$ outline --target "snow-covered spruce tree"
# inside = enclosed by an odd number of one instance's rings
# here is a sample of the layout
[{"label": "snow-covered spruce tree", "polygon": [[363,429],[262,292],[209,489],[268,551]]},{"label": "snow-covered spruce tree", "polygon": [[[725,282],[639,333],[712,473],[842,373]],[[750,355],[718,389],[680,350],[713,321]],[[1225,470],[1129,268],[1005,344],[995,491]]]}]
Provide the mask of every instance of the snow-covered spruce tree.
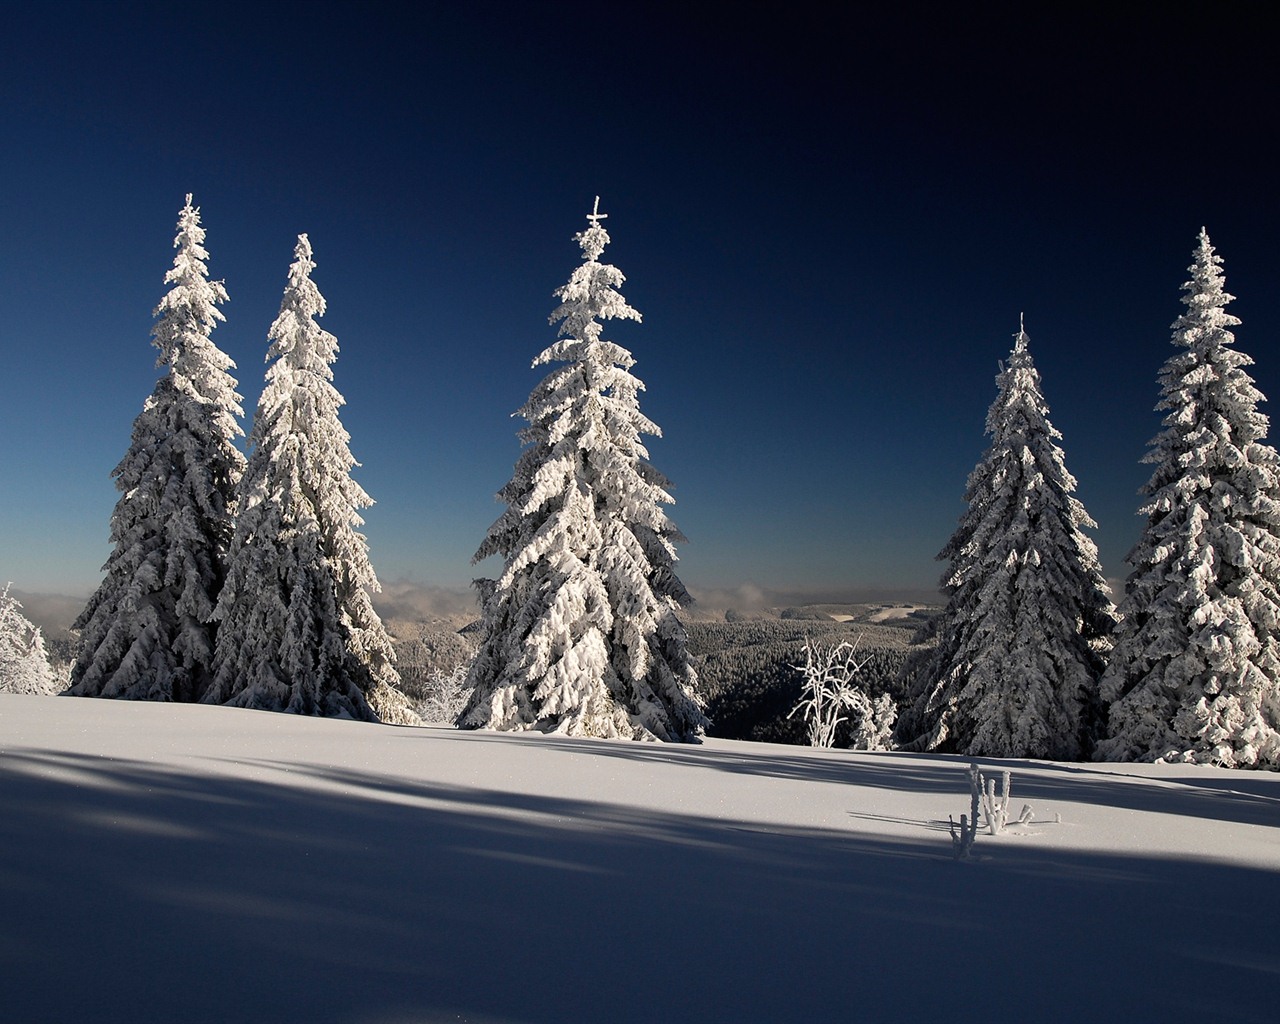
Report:
[{"label": "snow-covered spruce tree", "polygon": [[156,366],[167,367],[134,423],[131,447],[113,473],[121,494],[110,521],[113,551],[104,567],[106,576],[73,626],[81,632],[78,656],[72,670],[70,695],[194,702],[208,685],[216,634],[210,621],[225,574],[225,558],[233,527],[233,495],[245,461],[236,444],[242,412],[231,360],[209,338],[222,315],[216,305],[228,299],[223,283],[209,281],[199,213],[188,194],[177,224],[176,258],[164,281],[172,286],[156,308],[152,339],[160,354]]},{"label": "snow-covered spruce tree", "polygon": [[1143,492],[1149,500],[1139,512],[1149,517],[1140,539],[1127,560],[1131,566],[1115,648],[1102,683],[1102,697],[1110,703],[1108,739],[1099,745],[1097,757],[1110,760],[1152,760],[1165,757],[1230,766],[1280,766],[1280,465],[1275,448],[1263,443],[1269,421],[1256,408],[1263,397],[1243,368],[1254,361],[1236,349],[1230,328],[1241,322],[1223,309],[1233,297],[1225,292],[1221,262],[1202,228],[1182,300],[1188,309],[1173,324],[1172,343],[1177,347],[1160,372],[1163,429],[1153,440],[1144,460],[1156,466]]},{"label": "snow-covered spruce tree", "polygon": [[332,383],[337,340],[315,322],[327,305],[310,276],[314,264],[307,235],[299,235],[279,314],[269,331],[267,383],[254,416],[249,460],[239,490],[240,513],[231,547],[229,572],[215,612],[219,625],[214,682],[203,698],[205,702],[304,714],[414,723],[419,721],[397,689],[391,644],[368,593],[380,589],[358,527],[364,523],[357,511],[373,502],[349,474],[357,464],[349,449],[350,436],[338,419],[344,400]]},{"label": "snow-covered spruce tree", "polygon": [[41,631],[21,613],[21,604],[10,595],[11,584],[6,584],[0,595],[0,692],[43,695],[54,695],[62,688],[48,660]]},{"label": "snow-covered spruce tree", "polygon": [[538,356],[533,365],[558,364],[536,388],[519,414],[530,424],[519,433],[525,449],[499,497],[508,507],[490,529],[474,560],[500,555],[505,569],[497,581],[479,581],[485,634],[469,675],[472,697],[458,722],[463,728],[534,729],[586,736],[695,741],[706,726],[677,607],[691,600],[674,571],[676,541],[684,540],[661,506],[671,502],[668,482],[651,466],[640,434],[660,435],[658,427],[640,413],[638,395],[644,386],[630,371],[635,362],[628,350],[601,338],[603,320],[641,318],[617,290],[625,279],[619,270],[598,260],[609,241],[596,200],[587,229],[576,235],[584,260],[556,295],[562,302],[550,317],[560,338]]},{"label": "snow-covered spruce tree", "polygon": [[916,670],[910,708],[897,735],[904,746],[984,756],[1079,759],[1094,739],[1097,682],[1114,623],[1114,611],[1092,542],[1082,530],[1095,525],[1073,494],[1077,483],[1065,467],[1059,432],[1052,426],[1025,332],[1020,329],[1008,363],[997,376],[998,394],[988,413],[986,427],[993,443],[970,476],[965,496],[968,506],[953,537],[938,557],[951,562],[941,584],[949,599],[939,624],[936,655]]}]

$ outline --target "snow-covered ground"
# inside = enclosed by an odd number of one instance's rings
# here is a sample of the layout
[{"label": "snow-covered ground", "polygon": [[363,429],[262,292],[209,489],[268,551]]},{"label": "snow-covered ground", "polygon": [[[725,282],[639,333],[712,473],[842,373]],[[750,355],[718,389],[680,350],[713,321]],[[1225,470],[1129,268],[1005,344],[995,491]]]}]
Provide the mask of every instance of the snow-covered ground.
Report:
[{"label": "snow-covered ground", "polygon": [[875,623],[891,622],[909,618],[918,612],[928,607],[924,605],[896,605],[883,607],[870,613],[867,617],[867,621]]},{"label": "snow-covered ground", "polygon": [[1177,766],[1065,765],[1012,761],[1014,809],[1032,804],[1034,823],[977,840],[971,861],[953,861],[946,817],[969,810],[963,759],[856,753],[717,741],[694,747],[390,727],[215,707],[0,695],[0,1018],[9,1021],[351,1022],[932,1021],[1276,1021],[1280,967],[1280,775]]}]

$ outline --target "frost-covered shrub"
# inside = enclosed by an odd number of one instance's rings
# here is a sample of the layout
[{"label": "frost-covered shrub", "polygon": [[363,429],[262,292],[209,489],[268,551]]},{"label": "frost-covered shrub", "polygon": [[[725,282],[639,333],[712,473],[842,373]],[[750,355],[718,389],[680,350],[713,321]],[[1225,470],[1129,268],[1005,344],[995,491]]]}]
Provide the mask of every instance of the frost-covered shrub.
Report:
[{"label": "frost-covered shrub", "polygon": [[968,776],[970,788],[970,810],[968,815],[962,814],[958,824],[949,816],[953,855],[957,859],[966,859],[969,855],[976,837],[979,812],[979,805],[982,793],[982,778],[977,763],[971,763],[968,768]]},{"label": "frost-covered shrub", "polygon": [[803,646],[804,663],[793,666],[801,675],[801,698],[789,714],[788,719],[800,712],[806,726],[809,746],[830,747],[835,743],[838,727],[848,721],[852,728],[854,748],[862,750],[888,750],[897,712],[896,705],[887,693],[873,700],[859,683],[859,675],[870,658],[859,655],[857,644],[846,642],[825,646],[808,642]]},{"label": "frost-covered shrub", "polygon": [[454,725],[471,692],[467,684],[467,675],[476,650],[476,637],[469,629],[459,630],[444,622],[407,623],[391,622],[400,680],[399,689],[406,695],[415,711],[425,723]]},{"label": "frost-covered shrub", "polygon": [[873,700],[860,690],[861,699],[854,709],[852,718],[853,732],[852,748],[856,750],[875,751],[885,751],[893,748],[892,737],[898,713],[897,704],[888,693],[883,693]]},{"label": "frost-covered shrub", "polygon": [[417,686],[413,702],[414,708],[424,723],[455,725],[472,692],[468,684],[469,663],[459,663],[450,671],[435,670]]}]

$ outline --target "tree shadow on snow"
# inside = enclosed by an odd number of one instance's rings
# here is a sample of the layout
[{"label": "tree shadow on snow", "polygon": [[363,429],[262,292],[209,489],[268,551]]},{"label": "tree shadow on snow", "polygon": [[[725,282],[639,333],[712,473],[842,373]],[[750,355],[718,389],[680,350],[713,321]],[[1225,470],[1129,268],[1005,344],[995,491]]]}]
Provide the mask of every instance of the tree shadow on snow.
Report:
[{"label": "tree shadow on snow", "polygon": [[[1115,1019],[1182,1019],[1229,1009],[1233,1021],[1271,1021],[1280,941],[1274,929],[1256,927],[1280,914],[1280,875],[1236,866],[1005,847],[988,859],[955,863],[944,836],[896,839],[821,829],[771,829],[599,802],[431,784],[380,775],[295,765],[259,779],[158,769],[150,764],[31,750],[0,758],[0,970],[6,1019],[26,1021],[330,1021],[357,1024],[446,1021],[577,1022],[836,1020],[858,1012],[872,1020],[1092,1019],[1100,1005]],[[833,770],[888,785],[896,766],[861,763]],[[954,770],[907,764],[931,784],[955,792]],[[968,995],[1015,976],[1019,987],[978,1001]],[[594,756],[656,757],[619,744],[618,756],[589,744]],[[733,758],[715,754],[707,767],[732,771]]]},{"label": "tree shadow on snow", "polygon": [[[954,804],[957,814],[968,809],[968,765],[976,760],[984,774],[999,781],[1002,770],[1010,770],[1015,802],[1059,803],[1072,802],[1147,812],[1174,814],[1263,826],[1280,825],[1280,777],[1275,773],[1190,767],[1182,774],[1158,779],[1139,773],[1120,763],[1090,764],[980,758],[946,754],[872,753],[804,748],[804,755],[762,753],[759,745],[742,754],[710,746],[645,743],[571,738],[530,734],[461,733],[447,729],[433,734],[436,738],[536,743],[551,756],[587,754],[636,762],[669,763],[732,774],[823,782],[916,793],[937,793],[944,800],[943,809]],[[415,730],[404,730],[407,739]]]}]

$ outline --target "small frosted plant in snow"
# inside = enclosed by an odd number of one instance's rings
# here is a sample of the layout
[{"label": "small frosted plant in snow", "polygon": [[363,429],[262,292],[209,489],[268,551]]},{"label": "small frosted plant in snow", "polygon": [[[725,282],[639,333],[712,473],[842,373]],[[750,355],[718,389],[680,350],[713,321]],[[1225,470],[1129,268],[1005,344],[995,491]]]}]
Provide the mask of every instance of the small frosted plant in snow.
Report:
[{"label": "small frosted plant in snow", "polygon": [[[1000,797],[995,796],[995,778],[984,779],[982,802],[990,834],[994,836],[1002,832],[1007,824],[1011,789],[1011,771],[1005,770],[1002,774]],[[977,765],[971,765],[971,770],[977,770]],[[979,772],[979,779],[983,778]]]},{"label": "small frosted plant in snow", "polygon": [[[980,802],[986,820],[989,834],[993,836],[1002,833],[1008,823],[1011,804],[1011,771],[1002,771],[1000,795],[996,795],[996,779],[983,777],[977,763],[970,763],[968,770],[971,798],[970,816],[961,815],[959,826],[949,817],[954,856],[958,859],[967,857],[976,835]],[[1029,824],[1033,816],[1031,805],[1024,805],[1016,821],[1017,824]]]},{"label": "small frosted plant in snow", "polygon": [[959,825],[949,816],[953,855],[957,859],[964,859],[968,857],[976,836],[977,823],[982,783],[982,777],[976,763],[971,763],[969,767],[971,802],[969,816],[961,814]]}]

